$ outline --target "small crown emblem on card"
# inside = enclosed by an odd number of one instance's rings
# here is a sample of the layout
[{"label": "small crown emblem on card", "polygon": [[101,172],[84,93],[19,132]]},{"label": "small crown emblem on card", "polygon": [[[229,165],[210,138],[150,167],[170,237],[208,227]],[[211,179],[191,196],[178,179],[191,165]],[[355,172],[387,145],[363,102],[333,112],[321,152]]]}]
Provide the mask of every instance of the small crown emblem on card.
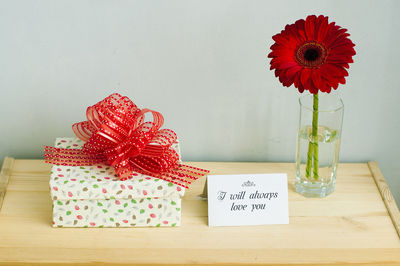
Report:
[{"label": "small crown emblem on card", "polygon": [[254,182],[250,181],[247,181],[243,183],[242,186],[243,187],[249,187],[256,186]]}]

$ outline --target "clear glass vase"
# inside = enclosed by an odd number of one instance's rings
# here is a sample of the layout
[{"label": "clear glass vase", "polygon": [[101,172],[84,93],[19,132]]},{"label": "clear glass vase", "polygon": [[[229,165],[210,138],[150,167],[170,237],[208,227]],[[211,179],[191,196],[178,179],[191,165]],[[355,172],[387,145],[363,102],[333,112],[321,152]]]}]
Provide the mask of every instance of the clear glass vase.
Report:
[{"label": "clear glass vase", "polygon": [[336,178],[336,174],[338,166],[344,106],[340,97],[336,94],[319,93],[317,96],[311,95],[306,95],[299,98],[300,110],[300,115],[299,128],[297,136],[296,169],[296,175],[295,188],[297,192],[307,197],[324,197],[332,193],[335,188]]}]

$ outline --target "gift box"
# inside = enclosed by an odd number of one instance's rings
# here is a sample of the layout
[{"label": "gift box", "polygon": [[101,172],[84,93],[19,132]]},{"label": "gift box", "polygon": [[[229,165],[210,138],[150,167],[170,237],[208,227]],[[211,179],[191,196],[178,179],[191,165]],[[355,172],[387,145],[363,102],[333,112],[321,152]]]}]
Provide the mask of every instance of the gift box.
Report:
[{"label": "gift box", "polygon": [[[129,180],[120,180],[116,174],[113,167],[102,164],[96,164],[89,166],[73,166],[53,165],[51,173],[50,184],[51,197],[53,201],[53,227],[116,227],[179,226],[181,221],[181,198],[184,194],[185,188],[173,183],[158,178],[134,172]],[[82,148],[84,142],[77,138],[57,138],[55,148],[78,149]],[[179,144],[176,142],[170,147],[180,155]]]},{"label": "gift box", "polygon": [[87,120],[73,124],[72,129],[77,138],[57,138],[55,147],[49,146],[44,147],[45,162],[53,164],[50,181],[51,196],[53,200],[53,227],[124,227],[147,226],[180,226],[181,208],[181,198],[184,194],[184,188],[188,188],[191,183],[210,171],[183,164],[180,159],[180,153],[176,133],[170,129],[162,129],[164,118],[161,113],[147,108],[140,109],[128,97],[114,93],[94,105],[87,107],[86,114]]}]

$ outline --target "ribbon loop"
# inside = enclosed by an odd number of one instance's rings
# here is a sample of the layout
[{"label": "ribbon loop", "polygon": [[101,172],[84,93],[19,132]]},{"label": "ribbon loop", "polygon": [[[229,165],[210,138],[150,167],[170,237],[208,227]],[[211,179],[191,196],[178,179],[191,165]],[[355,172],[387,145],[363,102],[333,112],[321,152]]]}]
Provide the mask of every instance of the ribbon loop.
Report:
[{"label": "ribbon loop", "polygon": [[[83,149],[63,149],[45,146],[45,162],[50,163],[74,166],[81,165],[89,165],[97,163],[103,163],[113,166],[118,177],[122,180],[130,178],[134,172],[151,175],[187,188],[188,184],[210,171],[185,165],[179,164],[179,155],[171,146],[177,139],[176,133],[169,129],[160,129],[164,123],[164,119],[161,113],[148,109],[140,109],[128,98],[115,93],[87,109],[86,113],[87,121],[77,123],[72,126],[73,131],[77,137],[85,142]],[[145,116],[149,112],[152,116],[152,121],[146,121]]]}]

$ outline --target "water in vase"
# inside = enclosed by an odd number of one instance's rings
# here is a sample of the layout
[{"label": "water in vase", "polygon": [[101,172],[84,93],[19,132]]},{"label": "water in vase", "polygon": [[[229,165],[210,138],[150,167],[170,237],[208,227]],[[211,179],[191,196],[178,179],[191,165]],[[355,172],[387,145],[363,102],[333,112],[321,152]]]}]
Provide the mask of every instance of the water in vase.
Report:
[{"label": "water in vase", "polygon": [[324,197],[330,194],[334,191],[336,180],[336,173],[338,162],[340,143],[340,135],[338,131],[322,125],[318,127],[318,171],[317,175],[314,174],[313,167],[313,160],[308,168],[309,176],[306,172],[307,164],[307,157],[310,146],[315,143],[314,138],[312,135],[312,125],[301,128],[298,133],[296,160],[296,181],[295,183],[296,191],[308,197]]}]

